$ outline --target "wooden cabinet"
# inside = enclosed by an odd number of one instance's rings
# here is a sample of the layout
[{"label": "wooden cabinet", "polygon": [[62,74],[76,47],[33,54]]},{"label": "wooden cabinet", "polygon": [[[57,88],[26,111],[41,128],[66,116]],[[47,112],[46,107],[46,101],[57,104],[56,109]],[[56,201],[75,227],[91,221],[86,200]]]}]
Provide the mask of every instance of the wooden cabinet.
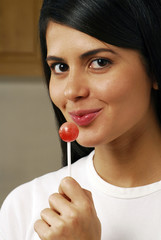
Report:
[{"label": "wooden cabinet", "polygon": [[42,2],[42,0],[0,0],[0,75],[4,75],[31,76],[41,76],[42,74],[40,55],[39,41],[38,24],[39,15]]}]

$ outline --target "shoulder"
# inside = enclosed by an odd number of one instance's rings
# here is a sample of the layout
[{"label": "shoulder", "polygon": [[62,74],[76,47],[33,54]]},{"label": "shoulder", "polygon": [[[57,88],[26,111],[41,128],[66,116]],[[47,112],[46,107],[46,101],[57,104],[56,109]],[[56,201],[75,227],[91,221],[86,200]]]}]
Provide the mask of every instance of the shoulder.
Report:
[{"label": "shoulder", "polygon": [[[40,177],[36,178],[31,181],[21,185],[14,189],[7,197],[2,206],[2,208],[7,205],[14,204],[18,204],[19,201],[23,202],[23,204],[26,202],[31,203],[38,199],[41,199],[41,202],[45,203],[48,201],[48,197],[54,192],[57,192],[61,180],[68,175],[68,171],[67,167],[64,167],[54,172],[48,173]],[[90,155],[82,158],[78,160],[74,163],[72,165],[72,177],[76,179],[77,181],[81,181],[82,177],[82,173],[85,173],[86,166],[88,161],[91,154]]]}]

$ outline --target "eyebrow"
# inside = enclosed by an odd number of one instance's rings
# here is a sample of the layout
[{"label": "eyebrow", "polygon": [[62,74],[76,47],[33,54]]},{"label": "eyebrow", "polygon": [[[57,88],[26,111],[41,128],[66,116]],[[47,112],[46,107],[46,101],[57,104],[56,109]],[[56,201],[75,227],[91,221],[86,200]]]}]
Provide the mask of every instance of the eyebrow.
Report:
[{"label": "eyebrow", "polygon": [[[104,48],[100,48],[98,49],[91,50],[87,52],[86,52],[81,55],[80,54],[80,59],[83,59],[93,55],[97,54],[101,52],[108,52],[116,55],[118,54],[114,51],[110,49]],[[64,59],[60,57],[49,55],[48,57],[47,55],[46,61],[60,61],[60,62],[64,61]]]},{"label": "eyebrow", "polygon": [[90,51],[83,53],[80,57],[80,59],[87,58],[85,57],[91,56],[97,54],[101,52],[109,52],[116,55],[117,53],[114,51],[110,49],[104,48],[100,48],[98,49],[90,50]]}]

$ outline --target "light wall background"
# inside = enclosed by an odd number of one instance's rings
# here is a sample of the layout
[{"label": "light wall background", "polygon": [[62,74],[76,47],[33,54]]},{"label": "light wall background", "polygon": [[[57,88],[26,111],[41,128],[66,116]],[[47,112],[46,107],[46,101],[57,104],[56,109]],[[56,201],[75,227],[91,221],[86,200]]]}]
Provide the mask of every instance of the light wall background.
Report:
[{"label": "light wall background", "polygon": [[57,170],[61,167],[61,155],[58,132],[57,133],[53,110],[52,108],[47,89],[42,77],[7,77],[0,76],[0,206],[10,191],[12,191],[17,186],[49,172]]}]

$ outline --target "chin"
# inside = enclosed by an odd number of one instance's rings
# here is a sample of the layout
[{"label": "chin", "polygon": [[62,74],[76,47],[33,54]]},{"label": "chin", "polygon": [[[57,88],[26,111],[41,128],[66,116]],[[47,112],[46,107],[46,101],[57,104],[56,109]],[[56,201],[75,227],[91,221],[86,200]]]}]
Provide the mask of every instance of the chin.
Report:
[{"label": "chin", "polygon": [[95,142],[96,141],[86,140],[81,140],[77,139],[77,143],[83,147],[92,148],[93,148],[95,147],[99,144]]}]

